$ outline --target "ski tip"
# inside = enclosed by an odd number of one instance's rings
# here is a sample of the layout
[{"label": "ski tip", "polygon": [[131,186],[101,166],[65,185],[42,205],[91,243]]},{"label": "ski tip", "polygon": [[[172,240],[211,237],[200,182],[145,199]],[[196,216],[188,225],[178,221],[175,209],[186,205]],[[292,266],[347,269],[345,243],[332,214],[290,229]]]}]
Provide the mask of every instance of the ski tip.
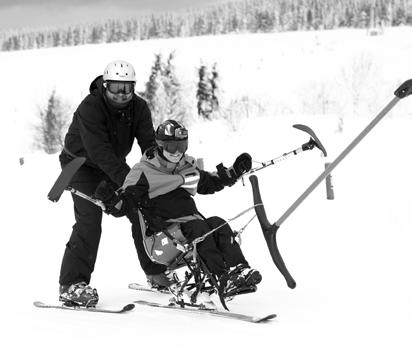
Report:
[{"label": "ski tip", "polygon": [[142,288],[149,288],[149,287],[139,283],[130,283],[128,286],[129,289],[140,290]]},{"label": "ski tip", "polygon": [[322,144],[319,139],[311,128],[305,125],[300,124],[296,124],[292,126],[295,128],[303,131],[310,135],[311,137],[315,142],[316,147],[321,150],[325,158],[326,156],[327,158],[327,154],[326,150]]},{"label": "ski tip", "polygon": [[130,311],[134,309],[135,308],[135,304],[128,304],[123,307],[123,311]]},{"label": "ski tip", "polygon": [[43,303],[39,301],[35,301],[34,300],[33,305],[37,307],[41,307],[44,306],[44,303]]},{"label": "ski tip", "polygon": [[263,317],[255,318],[255,320],[253,320],[253,322],[258,323],[269,321],[277,317],[277,315],[275,314],[271,314],[267,315]]},{"label": "ski tip", "polygon": [[288,281],[287,279],[287,286],[291,289],[297,288],[296,287],[296,283],[293,279],[289,279]]}]

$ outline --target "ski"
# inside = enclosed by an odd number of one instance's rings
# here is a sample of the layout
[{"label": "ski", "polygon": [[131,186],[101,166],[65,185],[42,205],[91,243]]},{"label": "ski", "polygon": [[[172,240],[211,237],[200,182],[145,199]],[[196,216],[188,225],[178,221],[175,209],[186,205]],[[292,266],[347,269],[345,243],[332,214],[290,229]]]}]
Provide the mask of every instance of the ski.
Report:
[{"label": "ski", "polygon": [[201,309],[188,307],[182,308],[181,306],[174,304],[169,305],[152,302],[147,301],[143,300],[138,300],[133,302],[136,304],[158,308],[177,310],[197,314],[205,314],[220,317],[239,320],[254,323],[258,323],[267,321],[272,319],[276,317],[276,314],[269,314],[265,316],[261,317],[253,316],[242,314],[223,311],[219,311],[214,309]]},{"label": "ski", "polygon": [[150,292],[163,294],[170,295],[171,295],[170,291],[165,289],[163,290],[159,290],[155,288],[151,287],[147,285],[143,285],[138,283],[130,283],[128,286],[129,289],[133,289],[134,290]]},{"label": "ski", "polygon": [[74,175],[87,159],[84,157],[76,157],[65,166],[51,189],[48,194],[48,199],[56,203],[60,198],[64,191],[67,187]]},{"label": "ski", "polygon": [[325,148],[312,129],[305,125],[300,124],[296,124],[292,126],[295,128],[303,131],[310,135],[312,139],[306,144],[302,145],[302,149],[305,150],[312,149],[314,144],[318,149],[320,149],[325,157],[327,157],[327,153]]},{"label": "ski", "polygon": [[42,302],[38,301],[36,301],[33,303],[35,307],[41,308],[58,309],[69,310],[89,312],[106,313],[120,314],[133,310],[135,306],[134,304],[128,304],[124,306],[120,309],[111,309],[91,307],[70,306],[62,304],[63,305],[51,304],[46,304]]}]

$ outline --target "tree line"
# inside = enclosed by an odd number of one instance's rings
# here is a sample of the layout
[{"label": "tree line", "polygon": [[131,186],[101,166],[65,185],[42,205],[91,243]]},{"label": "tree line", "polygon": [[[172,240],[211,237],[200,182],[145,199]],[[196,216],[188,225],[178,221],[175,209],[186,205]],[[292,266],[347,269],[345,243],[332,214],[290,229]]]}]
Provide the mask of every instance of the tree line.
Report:
[{"label": "tree line", "polygon": [[101,23],[80,25],[56,29],[47,29],[36,31],[17,31],[12,33],[6,32],[0,33],[1,50],[8,51],[52,47],[105,43],[162,38],[182,37],[223,34],[245,32],[268,32],[306,30],[333,29],[344,27],[353,28],[365,28],[379,26],[395,26],[412,24],[412,0],[242,0],[224,3],[197,10],[188,10],[174,13],[170,12],[145,16],[122,20],[108,20]]}]

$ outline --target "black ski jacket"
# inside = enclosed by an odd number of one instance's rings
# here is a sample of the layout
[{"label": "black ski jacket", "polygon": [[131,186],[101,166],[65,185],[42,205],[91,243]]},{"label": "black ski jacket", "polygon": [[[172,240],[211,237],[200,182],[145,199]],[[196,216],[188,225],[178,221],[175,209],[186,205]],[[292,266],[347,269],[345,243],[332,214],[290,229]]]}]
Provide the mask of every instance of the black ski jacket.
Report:
[{"label": "black ski jacket", "polygon": [[125,109],[116,109],[109,104],[104,94],[103,81],[102,76],[98,76],[90,85],[90,93],[80,104],[74,114],[71,124],[65,137],[64,148],[60,156],[60,160],[63,166],[76,156],[86,157],[86,165],[99,169],[105,173],[112,181],[121,186],[130,169],[126,162],[126,157],[132,148],[135,137],[142,152],[155,144],[155,138],[151,114],[146,102],[141,98],[134,94],[132,100]]}]

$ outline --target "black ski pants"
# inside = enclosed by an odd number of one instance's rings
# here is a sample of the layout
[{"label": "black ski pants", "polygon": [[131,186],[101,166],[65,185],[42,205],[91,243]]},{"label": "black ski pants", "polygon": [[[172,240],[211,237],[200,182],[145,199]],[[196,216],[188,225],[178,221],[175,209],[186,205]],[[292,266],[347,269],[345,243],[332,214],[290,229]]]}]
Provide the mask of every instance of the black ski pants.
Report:
[{"label": "black ski pants", "polygon": [[[101,234],[102,212],[101,208],[90,202],[76,195],[72,194],[74,205],[75,225],[74,223],[70,239],[66,245],[61,267],[59,281],[60,285],[68,285],[82,281],[89,283],[95,265]],[[101,170],[83,165],[76,173],[70,183],[72,187],[90,196],[94,193],[99,182],[103,180],[111,181]]]},{"label": "black ski pants", "polygon": [[[197,245],[197,251],[206,264],[210,271],[212,273],[219,277],[230,268],[242,263],[248,265],[239,245],[234,239],[234,234],[229,224],[225,224],[212,234],[208,236],[201,242]],[[181,229],[183,234],[190,242],[226,222],[222,218],[215,216],[205,219],[207,220],[192,220],[185,223],[181,224]]]}]

